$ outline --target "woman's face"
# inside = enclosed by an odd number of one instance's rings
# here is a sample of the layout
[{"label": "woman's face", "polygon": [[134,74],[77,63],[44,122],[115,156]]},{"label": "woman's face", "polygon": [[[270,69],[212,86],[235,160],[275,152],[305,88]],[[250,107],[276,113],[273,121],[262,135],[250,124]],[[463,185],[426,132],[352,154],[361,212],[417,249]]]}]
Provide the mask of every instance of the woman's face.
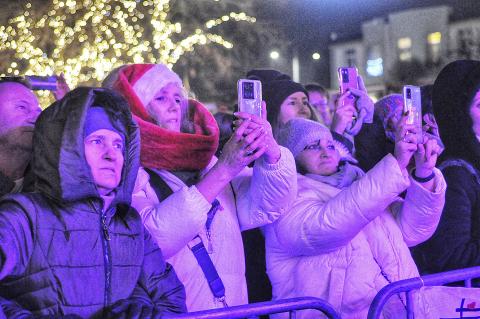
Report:
[{"label": "woman's face", "polygon": [[181,127],[182,111],[181,105],[185,102],[185,97],[182,89],[174,83],[170,83],[157,92],[152,100],[147,106],[147,110],[150,115],[155,121],[158,126],[171,131],[180,132]]},{"label": "woman's face", "polygon": [[480,136],[480,91],[479,89],[474,97],[470,107],[470,115],[472,119],[474,133],[478,136]]},{"label": "woman's face", "polygon": [[301,92],[297,92],[288,96],[283,102],[280,107],[280,111],[278,121],[281,124],[286,124],[290,120],[294,118],[301,118],[310,119],[312,114],[308,105],[308,99],[305,93]]},{"label": "woman's face", "polygon": [[303,173],[308,173],[326,176],[334,174],[338,169],[340,159],[340,155],[336,149],[332,140],[327,138],[325,138],[306,146],[304,150],[296,157],[296,162]]}]

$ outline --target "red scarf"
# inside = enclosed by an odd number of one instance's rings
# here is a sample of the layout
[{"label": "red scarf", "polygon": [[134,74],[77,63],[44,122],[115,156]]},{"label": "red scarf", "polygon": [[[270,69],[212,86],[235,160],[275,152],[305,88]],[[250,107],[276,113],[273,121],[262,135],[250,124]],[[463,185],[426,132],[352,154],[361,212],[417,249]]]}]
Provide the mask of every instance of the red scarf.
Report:
[{"label": "red scarf", "polygon": [[144,167],[174,171],[187,171],[202,170],[208,165],[218,146],[219,136],[219,128],[212,114],[200,103],[194,100],[189,100],[189,110],[188,119],[194,123],[195,129],[195,133],[182,133],[170,131],[157,126],[149,115],[142,103],[134,91],[129,81],[130,75],[127,68],[126,72],[120,72],[114,88],[121,93],[127,100],[130,106],[132,113],[140,128],[141,140],[141,163]]}]

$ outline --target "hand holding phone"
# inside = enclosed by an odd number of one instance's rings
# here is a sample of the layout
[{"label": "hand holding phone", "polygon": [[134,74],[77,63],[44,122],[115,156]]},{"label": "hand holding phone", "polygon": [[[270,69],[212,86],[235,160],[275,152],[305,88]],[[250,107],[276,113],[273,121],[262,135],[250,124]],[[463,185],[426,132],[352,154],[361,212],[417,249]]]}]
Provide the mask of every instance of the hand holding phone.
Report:
[{"label": "hand holding phone", "polygon": [[244,79],[240,79],[237,84],[238,98],[238,109],[240,112],[244,112],[256,115],[261,118],[262,116],[262,91],[261,82],[257,80]]}]

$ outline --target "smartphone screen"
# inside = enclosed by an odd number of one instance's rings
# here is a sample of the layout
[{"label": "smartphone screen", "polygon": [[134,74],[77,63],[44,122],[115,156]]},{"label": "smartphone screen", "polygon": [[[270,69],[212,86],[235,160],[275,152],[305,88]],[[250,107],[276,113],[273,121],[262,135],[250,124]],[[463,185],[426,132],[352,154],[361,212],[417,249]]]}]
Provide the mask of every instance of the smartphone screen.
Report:
[{"label": "smartphone screen", "polygon": [[407,124],[416,126],[417,131],[417,143],[423,143],[422,120],[421,97],[420,88],[417,86],[406,85],[403,89],[404,109],[404,113],[408,112]]},{"label": "smartphone screen", "polygon": [[257,116],[261,116],[262,91],[261,90],[261,82],[257,80],[240,79],[237,84],[238,96],[238,107],[239,111],[257,115]]},{"label": "smartphone screen", "polygon": [[339,67],[337,71],[338,71],[338,76],[340,89],[340,93],[342,94],[346,92],[347,90],[351,88],[358,89],[358,78],[357,80],[358,74],[357,69],[354,67]]}]

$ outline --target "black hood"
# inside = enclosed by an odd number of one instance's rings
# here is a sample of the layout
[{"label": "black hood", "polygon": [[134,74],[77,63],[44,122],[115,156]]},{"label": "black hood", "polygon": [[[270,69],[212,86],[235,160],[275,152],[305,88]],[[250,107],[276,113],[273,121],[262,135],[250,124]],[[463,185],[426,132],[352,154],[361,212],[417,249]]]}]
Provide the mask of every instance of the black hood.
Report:
[{"label": "black hood", "polygon": [[36,178],[35,190],[59,202],[71,202],[85,199],[91,197],[100,197],[84,154],[84,125],[87,111],[92,105],[104,107],[109,115],[113,117],[122,124],[118,129],[125,137],[124,163],[120,185],[117,187],[116,196],[112,204],[130,204],[133,189],[139,165],[140,155],[139,134],[137,125],[133,120],[127,102],[115,92],[107,89],[82,87],[74,90],[42,112],[36,123],[33,139],[33,170]]},{"label": "black hood", "polygon": [[480,169],[480,144],[475,135],[473,128],[473,122],[470,116],[469,111],[470,105],[476,93],[480,87],[480,61],[464,60],[460,60],[450,63],[444,67],[438,76],[433,86],[432,101],[434,114],[439,127],[440,136],[445,146],[445,150],[442,155],[441,161],[451,158],[461,158],[471,163],[478,169]]}]

